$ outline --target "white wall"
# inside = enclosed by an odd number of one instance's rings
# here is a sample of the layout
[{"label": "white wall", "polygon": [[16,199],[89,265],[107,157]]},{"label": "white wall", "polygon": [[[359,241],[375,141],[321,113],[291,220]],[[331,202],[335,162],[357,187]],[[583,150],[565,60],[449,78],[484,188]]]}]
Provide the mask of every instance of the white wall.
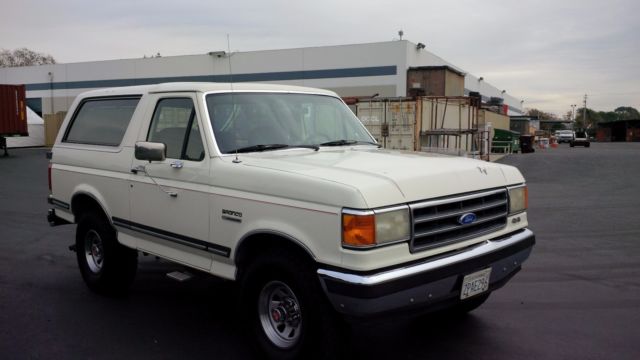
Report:
[{"label": "white wall", "polygon": [[[377,92],[382,96],[405,96],[407,68],[417,66],[447,65],[458,68],[424,49],[416,50],[416,44],[403,40],[375,43],[302,48],[296,49],[238,52],[231,54],[231,66],[234,74],[238,80],[245,74],[265,74],[269,73],[396,66],[397,72],[393,75],[301,79],[265,81],[277,83],[325,88],[333,90],[344,96],[372,95]],[[224,76],[229,74],[229,58],[202,54],[156,58],[116,60],[0,69],[0,83],[11,84],[40,84],[41,90],[28,90],[27,97],[43,97],[43,113],[51,113],[49,82],[49,71],[54,75],[53,81],[56,88],[53,92],[55,111],[66,111],[78,94],[91,88],[64,88],[66,83],[87,81],[126,80],[122,82],[89,84],[98,87],[116,86],[122,83],[132,84],[132,79],[144,80],[178,77],[197,76],[199,81],[206,81],[206,76]],[[487,96],[500,96],[498,89],[483,81],[481,92]],[[464,86],[471,91],[475,91],[476,79],[468,74]],[[520,101],[507,95],[505,103],[520,108]]]}]

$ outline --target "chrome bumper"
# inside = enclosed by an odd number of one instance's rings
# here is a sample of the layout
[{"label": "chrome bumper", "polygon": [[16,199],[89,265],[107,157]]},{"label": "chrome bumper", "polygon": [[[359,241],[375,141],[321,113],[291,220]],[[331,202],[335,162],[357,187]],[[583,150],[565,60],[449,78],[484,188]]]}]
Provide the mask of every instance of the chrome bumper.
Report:
[{"label": "chrome bumper", "polygon": [[482,269],[492,267],[489,292],[505,284],[520,268],[521,264],[528,258],[535,242],[535,236],[528,228],[509,235],[489,240],[467,250],[443,257],[427,259],[423,262],[380,272],[366,273],[357,273],[346,270],[320,269],[317,272],[326,294],[336,310],[342,313],[355,316],[368,316],[405,308],[434,306],[446,302],[458,303],[462,278],[466,275]]}]

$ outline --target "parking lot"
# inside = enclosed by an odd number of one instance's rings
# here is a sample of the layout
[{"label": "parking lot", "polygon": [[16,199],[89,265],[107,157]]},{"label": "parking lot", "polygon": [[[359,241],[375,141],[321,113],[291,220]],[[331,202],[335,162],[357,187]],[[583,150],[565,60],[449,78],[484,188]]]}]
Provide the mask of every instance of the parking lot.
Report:
[{"label": "parking lot", "polygon": [[[533,254],[520,273],[504,288],[493,294],[484,306],[462,319],[427,318],[419,320],[390,321],[372,326],[357,326],[352,330],[351,350],[353,358],[426,359],[640,359],[640,195],[640,143],[595,143],[589,148],[569,148],[568,144],[530,154],[510,155],[499,162],[516,166],[524,173],[529,185],[529,222],[538,239]],[[138,276],[127,298],[105,298],[92,294],[82,282],[73,253],[67,249],[74,239],[74,226],[50,227],[46,224],[47,166],[44,149],[13,149],[9,158],[0,158],[0,359],[111,359],[115,358],[194,359],[252,359],[253,354],[246,344],[233,296],[234,285],[202,275],[181,284],[164,276],[176,266],[147,257],[141,259]]]}]

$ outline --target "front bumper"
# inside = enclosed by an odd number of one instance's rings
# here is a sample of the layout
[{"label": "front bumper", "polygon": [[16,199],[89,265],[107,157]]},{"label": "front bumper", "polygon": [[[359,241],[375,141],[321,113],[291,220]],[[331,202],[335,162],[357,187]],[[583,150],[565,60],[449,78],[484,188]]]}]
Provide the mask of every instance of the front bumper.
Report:
[{"label": "front bumper", "polygon": [[347,315],[358,317],[367,317],[390,312],[420,308],[441,307],[448,304],[452,305],[459,302],[462,280],[465,275],[491,267],[489,291],[493,291],[503,285],[520,270],[521,264],[528,258],[535,243],[535,236],[531,230],[523,229],[508,235],[489,240],[459,252],[380,272],[357,273],[342,269],[321,269],[317,271],[326,295],[337,311]]}]

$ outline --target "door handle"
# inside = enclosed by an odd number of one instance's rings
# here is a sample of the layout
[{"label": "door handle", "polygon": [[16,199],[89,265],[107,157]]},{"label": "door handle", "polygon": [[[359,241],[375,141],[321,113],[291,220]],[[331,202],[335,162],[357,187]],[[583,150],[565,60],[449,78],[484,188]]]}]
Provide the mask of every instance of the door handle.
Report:
[{"label": "door handle", "polygon": [[172,168],[179,169],[183,167],[184,165],[184,163],[182,161],[178,160],[171,162],[170,165]]},{"label": "door handle", "polygon": [[139,165],[132,168],[131,167],[131,172],[134,174],[138,174],[138,172],[141,172],[146,173],[146,170],[144,165]]}]

